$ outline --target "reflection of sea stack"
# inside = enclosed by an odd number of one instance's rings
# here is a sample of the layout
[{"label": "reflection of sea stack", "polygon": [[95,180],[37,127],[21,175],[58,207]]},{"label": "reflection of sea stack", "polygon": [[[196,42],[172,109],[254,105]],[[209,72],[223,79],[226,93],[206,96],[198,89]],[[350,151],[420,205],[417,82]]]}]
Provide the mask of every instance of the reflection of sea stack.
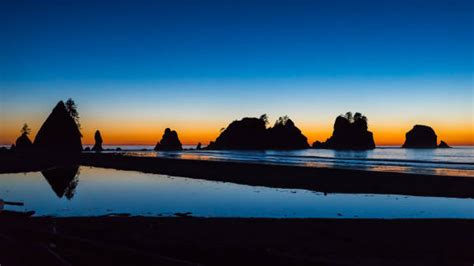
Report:
[{"label": "reflection of sea stack", "polygon": [[92,149],[94,151],[99,152],[103,150],[102,145],[103,142],[100,131],[98,130],[97,129],[94,136],[95,142],[95,143]]},{"label": "reflection of sea stack", "polygon": [[[415,125],[411,130],[406,133],[406,138],[405,142],[402,147],[405,148],[437,148],[437,136],[432,128],[428,126],[422,125]],[[449,148],[449,146],[442,140],[439,146],[441,148]]]},{"label": "reflection of sea stack", "polygon": [[225,149],[248,150],[277,149],[300,149],[308,147],[307,139],[295,125],[292,120],[285,116],[278,119],[273,128],[266,129],[267,119],[266,115],[263,115],[259,118],[252,118],[246,117],[241,120],[233,121],[219,136],[214,142],[211,142],[207,149]]},{"label": "reflection of sea stack", "polygon": [[33,146],[31,141],[26,133],[24,133],[19,137],[18,137],[15,143],[15,147],[16,151],[30,151],[32,147]]},{"label": "reflection of sea stack", "polygon": [[177,132],[168,128],[166,128],[161,140],[155,147],[154,150],[165,150],[169,151],[178,150],[182,150],[182,145],[178,137],[178,136]]},{"label": "reflection of sea stack", "polygon": [[313,148],[336,149],[357,149],[362,150],[375,148],[375,144],[372,132],[368,131],[368,126],[366,117],[359,113],[355,113],[353,117],[349,111],[345,116],[341,115],[336,118],[333,134],[326,142],[322,143],[318,141],[313,144]]},{"label": "reflection of sea stack", "polygon": [[50,152],[73,153],[79,153],[82,151],[81,134],[76,123],[73,118],[69,115],[63,102],[61,100],[53,110],[41,127],[36,136],[34,142],[35,148],[41,151]]},{"label": "reflection of sea stack", "polygon": [[278,119],[273,127],[268,129],[268,144],[267,148],[272,149],[303,149],[309,147],[307,139],[295,125],[293,121],[286,116]]},{"label": "reflection of sea stack", "polygon": [[58,167],[42,171],[42,174],[48,182],[53,190],[60,199],[64,196],[68,199],[71,199],[74,195],[75,189],[78,183],[77,175],[79,167],[77,166],[71,166],[67,167]]}]

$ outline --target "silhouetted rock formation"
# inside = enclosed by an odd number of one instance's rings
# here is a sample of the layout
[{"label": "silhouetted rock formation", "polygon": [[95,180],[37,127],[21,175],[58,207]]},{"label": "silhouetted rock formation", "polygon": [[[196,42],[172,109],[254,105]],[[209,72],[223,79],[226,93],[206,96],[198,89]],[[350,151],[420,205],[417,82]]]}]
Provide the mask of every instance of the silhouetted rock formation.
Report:
[{"label": "silhouetted rock formation", "polygon": [[288,117],[282,117],[276,122],[274,127],[266,129],[267,119],[265,114],[261,118],[252,118],[246,117],[241,120],[233,121],[220,135],[215,141],[210,143],[207,149],[225,149],[248,150],[279,149],[300,149],[309,147],[307,139]]},{"label": "silhouetted rock formation", "polygon": [[182,145],[178,137],[178,136],[177,132],[168,128],[166,128],[161,140],[155,147],[154,149],[155,151],[160,150],[165,150],[169,151],[178,150],[182,150]]},{"label": "silhouetted rock formation", "polygon": [[94,151],[99,152],[103,150],[102,144],[103,142],[101,135],[99,130],[96,130],[95,135],[94,134],[95,143],[92,149]]},{"label": "silhouetted rock formation", "polygon": [[201,150],[202,148],[202,144],[199,142],[196,147],[196,150]]},{"label": "silhouetted rock formation", "polygon": [[285,116],[278,119],[273,127],[268,129],[268,142],[267,149],[304,149],[309,147],[307,139],[295,125],[293,121],[286,116]]},{"label": "silhouetted rock formation", "polygon": [[42,174],[50,185],[53,190],[58,197],[61,198],[64,196],[68,199],[72,199],[74,195],[78,182],[78,175],[79,166],[68,166],[66,167],[58,167],[42,171]]},{"label": "silhouetted rock formation", "polygon": [[439,143],[438,148],[451,148],[446,142],[442,141],[440,141],[440,145]]},{"label": "silhouetted rock formation", "polygon": [[317,141],[312,145],[313,148],[334,149],[355,149],[359,150],[374,149],[375,145],[372,132],[368,131],[368,126],[366,117],[359,113],[355,113],[354,117],[349,111],[345,116],[341,115],[337,117],[334,126],[333,135],[324,143]]},{"label": "silhouetted rock formation", "polygon": [[27,134],[23,133],[20,137],[18,137],[15,143],[15,150],[21,152],[27,151],[31,151],[33,146],[33,145]]},{"label": "silhouetted rock formation", "polygon": [[82,150],[81,134],[75,120],[69,115],[63,102],[61,100],[53,110],[41,127],[36,136],[34,142],[35,149],[45,152],[54,152],[74,154],[79,154]]},{"label": "silhouetted rock formation", "polygon": [[437,148],[437,136],[432,128],[428,126],[422,125],[415,125],[411,130],[406,133],[406,138],[405,142],[402,147],[405,148]]},{"label": "silhouetted rock formation", "polygon": [[207,148],[210,149],[238,149],[243,150],[262,149],[266,149],[266,124],[265,120],[257,118],[252,118],[246,117],[241,120],[237,120],[232,122],[220,135],[215,141],[216,142],[211,142]]}]

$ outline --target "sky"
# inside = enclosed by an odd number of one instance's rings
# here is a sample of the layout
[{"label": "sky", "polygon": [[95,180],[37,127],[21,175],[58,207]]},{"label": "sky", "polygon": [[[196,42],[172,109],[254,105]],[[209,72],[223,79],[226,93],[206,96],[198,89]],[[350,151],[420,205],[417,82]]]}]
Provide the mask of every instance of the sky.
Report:
[{"label": "sky", "polygon": [[77,102],[85,144],[93,143],[93,133],[99,128],[106,144],[156,144],[167,127],[177,130],[181,141],[186,144],[207,143],[217,137],[221,129],[234,120],[247,116],[258,117],[265,112],[273,123],[279,116],[288,115],[308,138],[310,143],[330,137],[335,117],[348,111],[364,113],[367,117],[377,145],[402,145],[406,132],[416,124],[433,126],[439,138],[453,145],[474,145],[473,46],[473,1],[446,0],[355,1],[274,1],[266,0],[244,1],[68,1],[64,0],[24,1],[0,0],[0,144],[12,144],[18,136],[23,123],[28,123],[34,136],[57,102],[71,97]]}]

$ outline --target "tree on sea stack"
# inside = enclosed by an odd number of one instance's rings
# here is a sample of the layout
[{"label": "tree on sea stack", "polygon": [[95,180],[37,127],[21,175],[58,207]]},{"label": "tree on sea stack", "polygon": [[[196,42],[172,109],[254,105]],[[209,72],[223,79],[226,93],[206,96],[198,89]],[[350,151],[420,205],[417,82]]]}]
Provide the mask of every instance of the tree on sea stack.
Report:
[{"label": "tree on sea stack", "polygon": [[36,136],[34,142],[35,149],[42,152],[47,152],[51,154],[76,154],[82,152],[82,144],[81,139],[82,135],[79,129],[77,122],[79,117],[77,111],[76,106],[73,100],[69,98],[67,107],[62,100],[55,106],[51,113],[41,127]]},{"label": "tree on sea stack", "polygon": [[28,136],[30,134],[31,130],[28,125],[29,124],[25,123],[24,124],[21,130],[22,135],[24,135]]}]

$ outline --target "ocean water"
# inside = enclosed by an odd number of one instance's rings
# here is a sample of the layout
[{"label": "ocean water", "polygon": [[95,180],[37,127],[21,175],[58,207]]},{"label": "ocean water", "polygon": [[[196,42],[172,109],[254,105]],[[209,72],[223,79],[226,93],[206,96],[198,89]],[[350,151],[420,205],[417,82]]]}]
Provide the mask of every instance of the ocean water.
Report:
[{"label": "ocean water", "polygon": [[390,195],[323,193],[298,189],[281,189],[193,179],[189,178],[82,166],[27,173],[0,174],[0,199],[12,202],[23,202],[24,206],[5,205],[5,210],[18,211],[35,211],[37,216],[59,216],[63,217],[82,216],[94,216],[126,213],[132,215],[155,216],[172,216],[176,213],[189,213],[194,216],[207,217],[251,217],[298,218],[453,218],[474,219],[474,199],[468,199]]},{"label": "ocean water", "polygon": [[[203,160],[233,161],[276,164],[296,165],[314,167],[336,168],[399,172],[408,173],[438,175],[465,176],[474,177],[474,147],[468,146],[459,146],[448,149],[404,149],[397,147],[381,147],[367,151],[343,151],[316,149],[281,151],[274,150],[258,151],[244,151],[230,150],[222,151],[200,150],[187,150],[175,152],[154,152],[152,146],[121,146],[123,154],[134,156],[145,156]],[[113,146],[107,148],[114,149],[117,147]]]}]

